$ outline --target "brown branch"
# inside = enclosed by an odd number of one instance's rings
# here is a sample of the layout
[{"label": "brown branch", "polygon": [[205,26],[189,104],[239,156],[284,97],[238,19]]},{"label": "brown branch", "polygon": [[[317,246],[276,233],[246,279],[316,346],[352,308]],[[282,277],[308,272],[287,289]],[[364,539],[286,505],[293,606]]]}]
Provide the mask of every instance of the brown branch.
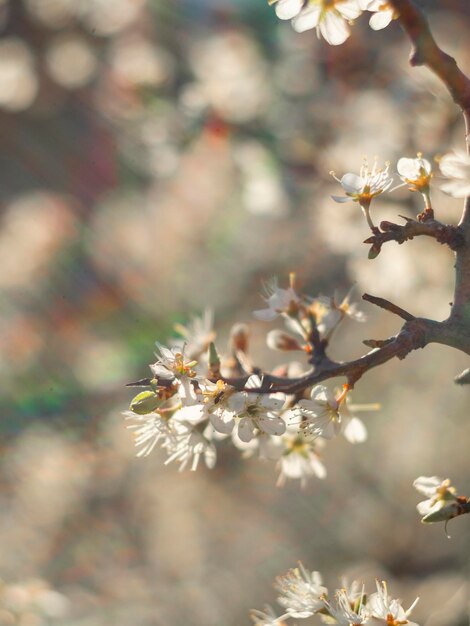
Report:
[{"label": "brown branch", "polygon": [[[412,43],[413,48],[410,57],[410,65],[415,66],[424,65],[430,69],[445,85],[454,101],[462,110],[465,122],[467,151],[470,155],[470,79],[459,68],[454,58],[443,51],[437,44],[431,32],[427,21],[422,11],[415,6],[411,0],[388,0],[398,15],[398,19],[402,27],[408,35]],[[470,242],[470,198],[467,198],[459,225],[466,240]]]},{"label": "brown branch", "polygon": [[454,58],[447,54],[437,45],[431,32],[427,21],[422,12],[415,6],[411,0],[388,0],[398,14],[399,21],[411,40],[413,47],[410,57],[410,64],[414,66],[425,65],[439,77],[448,89],[454,101],[460,106],[463,111],[470,111],[470,80],[459,68]]},{"label": "brown branch", "polygon": [[423,318],[413,318],[410,314],[391,303],[387,303],[386,309],[395,313],[412,317],[412,319],[407,320],[397,335],[376,344],[380,346],[357,359],[346,362],[338,362],[330,360],[326,355],[316,364],[312,370],[300,377],[295,378],[279,377],[266,373],[262,374],[262,385],[260,389],[246,389],[245,384],[248,377],[234,378],[224,378],[225,382],[237,388],[248,392],[269,393],[279,392],[287,394],[299,394],[314,385],[329,379],[340,377],[345,377],[351,388],[368,371],[389,361],[394,358],[403,359],[411,352],[424,347],[431,343],[436,343],[455,348],[470,355],[470,329],[455,323],[450,319],[443,322],[439,322]]},{"label": "brown branch", "polygon": [[465,240],[460,228],[456,226],[443,224],[433,218],[420,221],[403,217],[406,221],[405,225],[401,225],[386,221],[380,222],[380,228],[375,231],[373,235],[366,239],[363,243],[372,244],[371,252],[368,257],[375,258],[380,252],[382,247],[386,242],[395,241],[400,244],[412,239],[417,236],[426,236],[434,238],[438,243],[449,246],[453,251],[457,250],[465,245]]}]

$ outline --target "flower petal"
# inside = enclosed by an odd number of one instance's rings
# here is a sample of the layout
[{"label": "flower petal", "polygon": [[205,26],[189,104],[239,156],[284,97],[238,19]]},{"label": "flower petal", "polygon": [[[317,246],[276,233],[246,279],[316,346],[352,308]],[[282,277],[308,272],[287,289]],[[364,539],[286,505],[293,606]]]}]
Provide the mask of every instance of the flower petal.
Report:
[{"label": "flower petal", "polygon": [[372,29],[376,31],[383,29],[388,26],[393,19],[393,10],[386,10],[384,11],[379,11],[372,15],[370,19],[369,24]]},{"label": "flower petal", "polygon": [[275,11],[278,18],[284,20],[288,20],[293,18],[298,15],[302,8],[303,4],[303,0],[279,0],[276,5]]},{"label": "flower petal", "polygon": [[295,31],[300,33],[310,29],[315,28],[318,24],[321,12],[321,7],[318,5],[312,5],[314,6],[309,6],[304,9],[293,19],[292,24]]}]

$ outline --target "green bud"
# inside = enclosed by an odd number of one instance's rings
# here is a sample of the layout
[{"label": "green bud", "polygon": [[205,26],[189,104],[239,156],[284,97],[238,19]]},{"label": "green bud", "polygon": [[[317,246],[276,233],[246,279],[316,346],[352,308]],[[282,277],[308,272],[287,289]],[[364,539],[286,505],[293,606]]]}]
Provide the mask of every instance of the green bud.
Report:
[{"label": "green bud", "polygon": [[130,410],[140,415],[144,415],[152,412],[156,409],[161,405],[162,401],[157,394],[151,391],[143,391],[133,398],[130,404]]},{"label": "green bud", "polygon": [[215,345],[214,342],[210,342],[209,349],[209,365],[211,369],[220,367],[220,358],[219,356]]}]

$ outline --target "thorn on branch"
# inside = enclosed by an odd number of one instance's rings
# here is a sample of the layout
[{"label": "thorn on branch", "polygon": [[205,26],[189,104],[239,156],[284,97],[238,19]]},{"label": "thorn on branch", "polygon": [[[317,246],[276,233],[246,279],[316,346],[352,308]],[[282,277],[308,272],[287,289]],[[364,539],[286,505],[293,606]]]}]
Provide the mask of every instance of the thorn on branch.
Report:
[{"label": "thorn on branch", "polygon": [[368,294],[363,294],[362,299],[373,304],[398,316],[406,321],[411,321],[415,319],[415,316],[398,306],[383,298],[378,297]]},{"label": "thorn on branch", "polygon": [[362,343],[368,347],[375,349],[377,348],[381,348],[393,342],[395,340],[388,338],[390,339],[381,340],[367,339],[362,341]]},{"label": "thorn on branch", "polygon": [[470,368],[467,368],[456,377],[455,376],[454,382],[459,385],[463,385],[470,384]]}]

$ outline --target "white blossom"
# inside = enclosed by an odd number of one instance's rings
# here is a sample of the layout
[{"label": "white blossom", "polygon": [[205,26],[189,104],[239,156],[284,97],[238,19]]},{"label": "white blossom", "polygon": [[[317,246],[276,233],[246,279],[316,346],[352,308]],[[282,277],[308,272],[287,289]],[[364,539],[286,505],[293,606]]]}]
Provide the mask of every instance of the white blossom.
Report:
[{"label": "white blossom", "polygon": [[441,189],[446,193],[456,198],[464,198],[470,195],[470,156],[460,151],[457,151],[444,155],[441,159],[439,163],[440,170],[445,177],[449,178],[449,181],[441,185]]},{"label": "white blossom", "polygon": [[162,440],[165,442],[172,437],[172,432],[168,420],[157,413],[151,413],[144,415],[139,415],[131,411],[127,411],[123,413],[126,420],[131,420],[135,423],[128,424],[127,428],[133,430],[134,440],[135,446],[141,449],[137,453],[137,457],[147,456],[151,453],[158,442]]},{"label": "white blossom", "polygon": [[327,588],[322,585],[322,579],[320,573],[316,571],[308,572],[300,562],[298,567],[291,569],[283,576],[277,578],[275,584],[276,590],[281,594],[277,599],[278,603],[285,608],[289,616],[296,618],[305,618],[309,617],[325,607],[325,598],[328,592]]},{"label": "white blossom", "polygon": [[235,393],[235,389],[220,379],[216,383],[206,380],[199,383],[204,397],[204,411],[215,430],[219,433],[227,435],[231,433],[233,429],[235,421],[235,415],[234,411],[229,409],[228,404],[229,397]]},{"label": "white blossom", "polygon": [[190,380],[196,377],[196,373],[193,368],[197,363],[196,361],[187,359],[185,353],[185,348],[168,348],[156,342],[158,360],[149,366],[154,376],[158,379],[171,380],[175,378],[179,386],[179,392],[182,397],[187,397],[194,396],[194,391]]},{"label": "white blossom", "polygon": [[391,4],[386,0],[359,0],[359,2],[361,9],[370,11],[374,13],[369,22],[370,27],[374,30],[380,30],[388,26],[393,19],[396,19],[397,14]]},{"label": "white blossom", "polygon": [[345,397],[345,402],[341,405],[340,410],[343,424],[342,433],[351,444],[363,443],[367,438],[367,430],[362,420],[354,414],[358,412],[367,412],[380,410],[381,406],[379,403],[355,404],[353,403],[349,394]]},{"label": "white blossom", "polygon": [[287,479],[300,480],[300,486],[305,487],[309,478],[315,476],[320,479],[326,478],[326,469],[320,459],[319,452],[325,444],[324,440],[308,437],[299,432],[298,427],[292,425],[288,425],[286,431],[282,437],[276,439],[280,452],[277,465],[280,471],[276,486],[283,487]]},{"label": "white blossom", "polygon": [[387,162],[383,168],[378,167],[377,161],[375,160],[371,170],[365,160],[358,175],[353,173],[346,173],[340,180],[332,173],[334,177],[341,185],[345,192],[346,196],[331,196],[335,201],[341,203],[349,201],[355,201],[368,206],[373,198],[388,190],[393,181],[393,177],[389,173],[389,165]]},{"label": "white blossom", "polygon": [[291,411],[293,416],[300,414],[301,421],[300,426],[303,431],[310,435],[316,436],[320,436],[326,439],[331,439],[339,434],[341,427],[341,415],[339,409],[341,404],[344,400],[347,389],[337,398],[329,389],[321,385],[316,385],[311,392],[311,399],[303,399],[298,402],[296,407]]},{"label": "white blossom", "polygon": [[374,619],[379,620],[387,626],[400,626],[408,624],[411,626],[418,626],[416,623],[408,621],[408,617],[418,602],[418,597],[409,608],[405,612],[399,600],[393,599],[388,595],[386,582],[376,582],[377,592],[371,595],[367,602],[367,608]]},{"label": "white blossom", "polygon": [[269,306],[265,309],[257,310],[253,313],[256,318],[263,321],[272,321],[281,314],[290,315],[295,314],[298,310],[300,299],[291,285],[288,289],[279,288],[276,278],[265,285],[266,296],[264,298]]},{"label": "white blossom", "polygon": [[451,486],[450,479],[443,480],[436,476],[429,477],[421,476],[414,481],[413,486],[421,493],[425,495],[427,499],[417,504],[417,509],[420,514],[425,517],[431,514],[434,514],[446,507],[451,503],[456,503],[457,497],[455,488]]},{"label": "white blossom", "polygon": [[[277,397],[273,394],[259,393],[247,391],[234,393],[228,400],[227,407],[237,415],[238,421],[238,428],[237,433],[239,438],[244,442],[249,442],[255,437],[257,430],[272,435],[281,435],[285,432],[286,424],[279,414],[283,407],[285,400]],[[246,389],[253,388],[255,389],[261,387],[261,379],[257,376],[253,375],[248,380],[245,386]]]},{"label": "white blossom", "polygon": [[423,158],[421,154],[418,154],[417,158],[400,158],[397,164],[397,170],[403,182],[406,183],[411,191],[417,191],[424,192],[428,191],[430,181],[432,177],[432,167],[429,161]]},{"label": "white blossom", "polygon": [[[361,11],[356,0],[309,0],[292,21],[292,25],[297,32],[303,32],[310,29],[315,28],[319,37],[321,36],[331,45],[339,45],[345,42],[350,34],[349,24],[361,14]],[[295,8],[290,4],[290,8]]]},{"label": "white blossom", "polygon": [[210,438],[211,433],[207,426],[202,432],[198,425],[194,425],[187,421],[181,421],[175,420],[173,424],[173,436],[165,442],[164,446],[168,454],[165,465],[175,460],[180,463],[179,471],[182,471],[190,464],[191,471],[195,471],[202,456],[207,467],[211,469],[215,466],[216,460],[216,449]]}]

